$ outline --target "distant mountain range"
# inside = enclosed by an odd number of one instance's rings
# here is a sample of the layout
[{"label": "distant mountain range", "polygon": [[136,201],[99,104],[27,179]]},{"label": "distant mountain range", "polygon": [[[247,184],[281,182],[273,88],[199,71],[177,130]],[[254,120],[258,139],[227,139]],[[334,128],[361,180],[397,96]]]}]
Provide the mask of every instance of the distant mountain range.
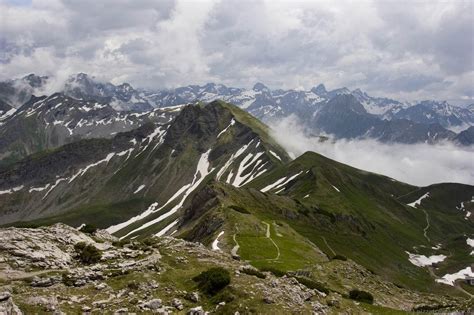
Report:
[{"label": "distant mountain range", "polygon": [[[345,87],[328,91],[322,83],[308,91],[288,90],[272,90],[259,82],[251,89],[228,87],[224,85],[211,83],[202,86],[192,85],[169,90],[142,90],[133,88],[130,84],[115,85],[98,81],[85,74],[81,73],[68,78],[60,90],[64,95],[78,100],[96,102],[106,104],[116,111],[149,112],[155,108],[160,108],[198,102],[208,102],[219,99],[236,105],[265,122],[293,115],[299,118],[306,130],[312,134],[329,135],[337,139],[371,138],[384,142],[415,143],[421,142],[433,144],[442,141],[451,141],[464,145],[474,144],[473,130],[469,127],[474,126],[474,104],[464,108],[451,105],[444,101],[435,101],[431,100],[409,103],[381,97],[372,97],[359,89],[351,91]],[[31,98],[33,94],[41,95],[48,84],[48,78],[31,74],[23,78],[0,83],[0,123],[13,113],[11,107],[18,108]]]}]

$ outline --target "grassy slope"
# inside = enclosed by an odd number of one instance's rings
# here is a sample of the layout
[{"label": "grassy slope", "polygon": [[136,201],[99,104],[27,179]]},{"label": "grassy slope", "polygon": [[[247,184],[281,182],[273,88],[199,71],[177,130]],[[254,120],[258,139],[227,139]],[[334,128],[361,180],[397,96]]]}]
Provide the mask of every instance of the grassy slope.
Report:
[{"label": "grassy slope", "polygon": [[[306,237],[331,256],[334,252],[346,255],[357,262],[399,284],[422,290],[426,289],[440,292],[447,288],[434,283],[426,268],[416,267],[409,262],[405,250],[413,251],[411,247],[423,245],[429,247],[434,246],[423,235],[423,229],[426,225],[425,214],[421,210],[408,207],[402,202],[396,200],[396,196],[406,195],[418,188],[397,182],[386,177],[358,170],[327,159],[315,153],[307,153],[294,161],[256,180],[247,186],[258,188],[264,187],[282,177],[293,175],[302,170],[303,172],[298,179],[287,184],[287,189],[279,194],[298,201],[307,208],[304,214],[294,219],[287,221],[297,232]],[[446,216],[434,214],[432,234],[441,238],[446,228],[446,222],[453,222],[453,226],[458,227],[457,232],[468,231],[469,226],[458,217],[451,217],[448,221]],[[468,257],[461,255],[456,263],[456,255],[452,254],[453,264],[463,265]],[[438,226],[445,226],[445,228],[434,228]],[[341,191],[338,193],[333,185]]]}]

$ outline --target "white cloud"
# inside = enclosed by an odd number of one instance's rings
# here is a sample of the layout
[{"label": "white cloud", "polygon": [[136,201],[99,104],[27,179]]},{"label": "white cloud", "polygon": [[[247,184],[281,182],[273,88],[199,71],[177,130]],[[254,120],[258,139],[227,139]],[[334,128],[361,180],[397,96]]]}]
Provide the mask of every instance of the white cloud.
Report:
[{"label": "white cloud", "polygon": [[472,85],[474,66],[472,57],[474,32],[472,25],[474,5],[470,0],[446,1],[377,1],[372,0],[350,1],[286,1],[264,0],[248,1],[226,0],[191,1],[187,0],[86,0],[82,1],[60,0],[35,0],[29,5],[14,6],[14,1],[0,0],[0,61],[2,65],[0,79],[7,79],[33,72],[40,74],[53,74],[67,72],[85,72],[108,81],[127,81],[138,87],[168,87],[213,81],[240,86],[250,86],[257,81],[262,81],[275,88],[309,88],[322,81],[332,88],[347,86],[351,88],[359,87],[372,94],[404,99],[438,98],[443,99],[472,99],[474,93]]},{"label": "white cloud", "polygon": [[271,123],[272,133],[276,140],[288,151],[298,156],[307,151],[313,151],[340,162],[361,169],[385,175],[406,183],[422,186],[443,182],[454,182],[474,185],[474,147],[459,147],[448,143],[436,145],[420,144],[385,144],[372,140],[344,140],[320,142],[319,138],[306,135],[296,117],[290,117]]}]

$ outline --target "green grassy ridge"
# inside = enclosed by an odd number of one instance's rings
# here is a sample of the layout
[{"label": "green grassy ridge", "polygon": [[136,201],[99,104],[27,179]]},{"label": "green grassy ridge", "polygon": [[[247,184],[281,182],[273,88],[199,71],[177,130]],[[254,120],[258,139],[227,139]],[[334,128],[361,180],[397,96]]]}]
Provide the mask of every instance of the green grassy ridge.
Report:
[{"label": "green grassy ridge", "polygon": [[[219,191],[219,203],[209,207],[199,219],[184,225],[179,235],[189,240],[198,241],[210,245],[220,231],[226,231],[220,240],[219,246],[229,252],[235,246],[234,235],[240,247],[238,253],[244,260],[248,260],[257,267],[273,267],[286,271],[300,269],[319,261],[325,260],[324,256],[319,250],[284,223],[282,223],[277,234],[273,222],[265,215],[268,210],[260,208],[264,206],[270,206],[264,203],[256,204],[247,203],[246,213],[233,209],[231,205],[241,204],[242,189],[229,188],[232,186],[214,182],[215,189]],[[266,226],[264,222],[270,223],[270,236],[277,245],[280,252],[279,260],[275,258],[279,252],[270,239],[266,237]],[[205,238],[199,238],[196,230],[205,229],[210,232]],[[223,224],[216,226],[210,219],[217,216],[223,219]]]},{"label": "green grassy ridge", "polygon": [[[338,253],[346,254],[358,263],[376,272],[383,278],[415,290],[457,294],[454,290],[435,283],[426,269],[417,267],[409,263],[407,254],[388,236],[382,233],[372,240],[361,236],[357,237],[351,234],[342,237],[329,228],[322,232],[323,226],[298,222],[285,216],[289,213],[281,210],[294,202],[286,197],[271,195],[261,199],[256,195],[261,194],[250,189],[237,189],[221,183],[214,183],[217,188],[225,190],[225,198],[220,199],[222,203],[208,210],[207,215],[192,223],[190,229],[194,226],[205,226],[208,217],[219,213],[225,217],[225,223],[214,230],[210,230],[208,237],[204,239],[192,239],[210,245],[220,230],[226,233],[220,238],[219,247],[224,250],[229,252],[235,244],[232,234],[236,234],[236,239],[240,246],[239,255],[253,265],[259,268],[274,268],[286,271],[291,271],[309,268],[316,263],[324,263],[324,255],[318,254],[314,257],[308,254],[313,250],[316,254],[318,247],[324,250],[324,243],[321,236],[325,236],[330,246]],[[265,236],[265,226],[262,221],[269,223],[278,222],[283,228],[283,238],[276,237],[275,225],[271,224],[271,233],[273,240],[279,245],[281,258],[275,260],[275,246]],[[246,204],[245,209],[248,213],[234,210],[230,206],[236,204]],[[184,231],[180,236],[186,237],[189,233],[184,225]],[[417,235],[422,242],[422,236]],[[389,259],[392,263],[386,264]],[[308,240],[318,246],[312,245]],[[381,256],[381,248],[384,254]]]},{"label": "green grassy ridge", "polygon": [[[346,255],[363,265],[384,275],[389,279],[413,288],[442,291],[443,287],[435,284],[426,269],[417,267],[409,263],[405,249],[414,252],[412,247],[421,245],[432,246],[423,236],[423,229],[426,225],[426,218],[422,211],[407,206],[395,197],[406,195],[410,197],[411,191],[420,189],[398,182],[386,177],[358,170],[330,160],[314,153],[307,153],[293,161],[257,179],[246,186],[258,188],[264,187],[280,178],[293,175],[300,171],[310,170],[310,176],[303,174],[287,185],[287,189],[279,194],[298,199],[306,207],[316,206],[319,213],[326,214],[329,219],[320,223],[317,216],[312,219],[292,220],[286,221],[296,230],[324,250],[329,250],[321,237],[325,237],[335,252]],[[452,226],[458,226],[457,233],[468,231],[466,223],[459,221],[459,215],[456,219],[434,216],[432,229],[427,232],[442,239],[447,222],[453,222]],[[344,233],[334,231],[349,228],[343,224],[331,222],[344,215],[354,216],[368,223],[369,229],[362,225],[364,234],[348,232]],[[451,257],[455,265],[465,262],[465,256],[458,254]],[[337,192],[332,186],[336,186],[341,192]],[[311,194],[309,198],[304,198],[307,194]],[[382,248],[384,254],[380,255]]]}]

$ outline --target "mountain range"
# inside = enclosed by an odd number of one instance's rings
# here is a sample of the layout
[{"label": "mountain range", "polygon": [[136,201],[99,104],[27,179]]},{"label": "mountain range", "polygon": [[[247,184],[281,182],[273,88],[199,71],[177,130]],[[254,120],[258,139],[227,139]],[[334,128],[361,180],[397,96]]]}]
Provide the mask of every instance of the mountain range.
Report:
[{"label": "mountain range", "polygon": [[[150,90],[136,89],[126,83],[119,85],[100,82],[83,73],[69,77],[60,87],[58,92],[78,100],[95,101],[109,104],[112,108],[118,111],[147,112],[153,109],[199,102],[208,102],[220,99],[238,106],[264,122],[269,122],[292,115],[296,116],[309,134],[328,135],[336,139],[352,139],[369,138],[388,143],[437,143],[443,141],[452,141],[457,144],[468,145],[474,143],[473,133],[474,117],[473,105],[464,108],[451,105],[445,101],[430,100],[417,102],[402,102],[387,98],[370,96],[359,89],[351,90],[343,88],[328,91],[324,85],[320,84],[309,91],[270,89],[261,83],[256,83],[252,89],[237,88],[211,83],[201,86],[193,85],[167,90]],[[0,83],[0,109],[3,121],[12,111],[7,115],[7,106],[19,108],[35,93],[40,95],[48,89],[48,78],[31,74],[23,78]]]},{"label": "mountain range", "polygon": [[[319,281],[342,296],[355,287],[372,289],[379,306],[413,311],[425,303],[431,309],[445,310],[451,307],[470,308],[462,297],[472,296],[473,292],[463,279],[474,275],[471,269],[474,239],[474,186],[450,183],[419,187],[400,182],[388,177],[353,168],[310,151],[294,159],[270,136],[268,127],[249,113],[253,104],[236,106],[223,101],[212,101],[171,108],[165,107],[139,113],[117,111],[108,103],[74,99],[60,92],[45,97],[32,97],[4,122],[2,127],[11,126],[15,120],[33,119],[27,123],[8,130],[22,130],[30,126],[43,144],[34,154],[22,153],[0,167],[0,221],[4,226],[37,227],[61,222],[76,227],[88,225],[104,229],[124,241],[171,235],[194,243],[199,242],[211,249],[244,261],[261,270],[305,275],[310,281]],[[334,93],[321,115],[344,109],[363,115],[364,108],[351,93]],[[365,278],[344,272],[344,276],[325,270],[339,261],[349,261]],[[18,136],[14,142],[5,142],[8,147],[28,147],[28,137]],[[383,287],[395,286],[408,293],[403,298],[389,294]],[[256,99],[266,93],[266,87],[259,85],[255,94]],[[88,113],[100,116],[103,123],[87,119]],[[431,294],[427,301],[424,294]]]}]

